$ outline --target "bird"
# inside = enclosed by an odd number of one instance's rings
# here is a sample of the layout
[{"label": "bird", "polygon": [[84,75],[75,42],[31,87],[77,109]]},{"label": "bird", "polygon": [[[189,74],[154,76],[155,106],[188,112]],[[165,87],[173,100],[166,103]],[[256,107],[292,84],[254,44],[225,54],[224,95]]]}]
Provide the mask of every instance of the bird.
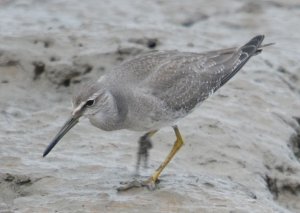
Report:
[{"label": "bird", "polygon": [[[157,50],[146,52],[128,59],[117,65],[110,71],[100,77],[97,81],[89,83],[76,92],[72,100],[73,109],[70,117],[50,143],[43,153],[44,158],[69,130],[78,123],[81,117],[87,117],[92,125],[106,131],[112,131],[124,129],[135,131],[146,132],[143,138],[148,140],[160,129],[164,127],[169,126],[173,128],[176,138],[175,142],[170,152],[161,164],[148,179],[138,182],[134,181],[118,188],[121,190],[127,190],[130,188],[138,186],[145,187],[149,189],[155,189],[159,181],[158,179],[161,173],[184,143],[182,136],[177,125],[178,121],[189,114],[205,100],[214,93],[232,78],[248,61],[252,57],[262,52],[263,47],[267,46],[272,44],[261,45],[264,39],[264,35],[257,35],[248,42],[239,48],[229,48],[199,53],[195,52],[183,52],[175,50]],[[138,153],[147,153],[147,150],[143,150]],[[151,149],[151,144],[147,146]]]}]

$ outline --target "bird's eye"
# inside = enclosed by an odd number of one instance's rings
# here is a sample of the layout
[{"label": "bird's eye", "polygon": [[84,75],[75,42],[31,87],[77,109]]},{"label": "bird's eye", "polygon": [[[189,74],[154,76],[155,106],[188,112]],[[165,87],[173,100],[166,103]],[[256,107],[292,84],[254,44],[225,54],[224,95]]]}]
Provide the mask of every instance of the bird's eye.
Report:
[{"label": "bird's eye", "polygon": [[96,100],[89,100],[86,102],[86,106],[90,107],[94,105],[95,101]]}]

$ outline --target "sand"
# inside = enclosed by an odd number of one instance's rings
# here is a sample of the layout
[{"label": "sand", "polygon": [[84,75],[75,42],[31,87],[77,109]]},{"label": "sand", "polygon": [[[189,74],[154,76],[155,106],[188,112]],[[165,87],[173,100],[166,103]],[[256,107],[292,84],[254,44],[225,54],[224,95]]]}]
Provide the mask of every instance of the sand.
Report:
[{"label": "sand", "polygon": [[[300,101],[299,28],[300,3],[296,0],[252,1],[248,0],[210,1],[128,1],[78,1],[0,0],[0,212],[187,212],[300,212],[300,126]],[[118,193],[116,189],[121,181],[132,180],[135,169],[137,142],[142,133],[127,131],[106,132],[95,128],[84,119],[70,132],[46,158],[42,158],[43,151],[70,114],[72,94],[85,82],[97,78],[128,57],[153,49],[166,50],[194,51],[198,52],[241,45],[257,34],[265,34],[265,41],[277,43],[254,58],[227,84],[191,114],[178,123],[186,143],[175,158],[163,173],[158,190],[136,189],[126,192]],[[171,128],[165,127],[153,137],[153,148],[150,153],[149,168],[141,170],[141,176],[145,178],[160,164],[169,151],[175,138]]]}]

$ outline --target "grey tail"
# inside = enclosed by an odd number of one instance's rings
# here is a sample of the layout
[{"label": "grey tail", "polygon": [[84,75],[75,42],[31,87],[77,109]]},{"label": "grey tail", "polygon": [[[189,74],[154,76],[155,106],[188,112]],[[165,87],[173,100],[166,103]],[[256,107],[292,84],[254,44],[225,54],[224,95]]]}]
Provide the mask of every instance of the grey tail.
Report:
[{"label": "grey tail", "polygon": [[220,87],[222,86],[239,71],[247,62],[251,57],[258,54],[262,52],[262,47],[271,45],[273,44],[262,45],[264,46],[261,45],[263,40],[264,40],[264,35],[258,35],[253,38],[250,41],[240,48],[237,52],[239,55],[239,57],[237,58],[239,62],[230,73],[226,74],[221,80],[221,84]]}]

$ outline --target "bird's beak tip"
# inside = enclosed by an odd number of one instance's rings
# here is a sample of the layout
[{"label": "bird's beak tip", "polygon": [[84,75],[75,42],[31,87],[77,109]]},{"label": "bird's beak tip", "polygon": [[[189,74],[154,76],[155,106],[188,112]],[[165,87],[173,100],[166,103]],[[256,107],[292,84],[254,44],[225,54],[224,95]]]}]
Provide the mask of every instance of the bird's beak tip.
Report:
[{"label": "bird's beak tip", "polygon": [[72,116],[64,125],[52,141],[48,146],[44,152],[43,155],[43,157],[46,157],[49,153],[60,140],[70,129],[78,123],[78,117],[76,117]]}]

